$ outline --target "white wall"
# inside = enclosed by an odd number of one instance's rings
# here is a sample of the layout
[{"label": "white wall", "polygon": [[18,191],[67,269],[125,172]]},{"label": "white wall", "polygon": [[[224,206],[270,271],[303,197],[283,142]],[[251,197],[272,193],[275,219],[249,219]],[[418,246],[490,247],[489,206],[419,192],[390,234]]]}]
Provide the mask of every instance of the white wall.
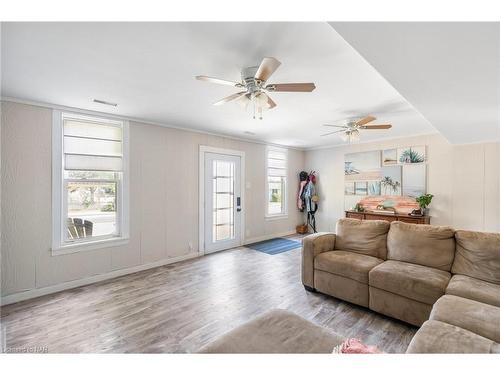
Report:
[{"label": "white wall", "polygon": [[289,150],[289,185],[288,204],[289,214],[288,219],[265,221],[265,145],[134,122],[130,123],[130,240],[127,245],[58,256],[51,256],[51,141],[52,109],[8,102],[2,105],[1,150],[2,172],[2,235],[1,250],[2,296],[8,296],[2,303],[8,303],[20,298],[26,298],[64,287],[79,285],[78,280],[95,280],[131,267],[144,267],[198,255],[198,170],[199,144],[244,151],[246,155],[246,182],[251,184],[245,192],[247,241],[292,231],[302,218],[295,208],[297,173],[304,168],[304,151]]},{"label": "white wall", "polygon": [[321,200],[317,216],[317,224],[320,231],[334,231],[337,218],[344,217],[344,155],[348,153],[373,150],[389,149],[402,146],[419,145],[426,145],[428,158],[427,177],[427,191],[435,195],[430,207],[431,224],[442,225],[450,225],[458,229],[500,232],[500,142],[451,146],[439,133],[431,135],[412,137],[336,147],[325,149],[306,151],[306,170],[316,170],[318,174],[318,188]]}]

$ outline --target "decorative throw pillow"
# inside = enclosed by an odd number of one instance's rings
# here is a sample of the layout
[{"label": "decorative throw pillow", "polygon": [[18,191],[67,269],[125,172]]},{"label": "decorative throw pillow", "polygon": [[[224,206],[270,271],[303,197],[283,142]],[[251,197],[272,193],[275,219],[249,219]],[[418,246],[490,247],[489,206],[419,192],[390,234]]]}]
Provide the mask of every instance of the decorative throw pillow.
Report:
[{"label": "decorative throw pillow", "polygon": [[335,354],[378,354],[383,353],[377,347],[373,346],[369,346],[364,344],[359,340],[354,338],[349,338],[351,339],[346,339],[343,343],[338,345],[334,347],[332,353]]}]

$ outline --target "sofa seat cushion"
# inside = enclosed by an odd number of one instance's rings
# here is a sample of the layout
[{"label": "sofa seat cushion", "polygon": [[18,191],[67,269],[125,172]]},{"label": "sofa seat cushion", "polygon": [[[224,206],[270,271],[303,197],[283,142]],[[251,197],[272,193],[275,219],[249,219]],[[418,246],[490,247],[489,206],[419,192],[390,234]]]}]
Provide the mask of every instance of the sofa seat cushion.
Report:
[{"label": "sofa seat cushion", "polygon": [[342,343],[346,339],[299,316],[285,310],[274,309],[238,327],[216,339],[199,350],[200,353],[331,353],[334,347]]},{"label": "sofa seat cushion", "polygon": [[354,253],[346,251],[331,251],[329,252],[322,253],[315,257],[314,265],[316,269],[352,279],[363,283],[368,284],[368,274],[371,269],[384,262],[382,260],[371,256]]},{"label": "sofa seat cushion", "polygon": [[461,328],[442,322],[434,320],[429,320],[425,322],[412,339],[407,349],[407,353],[464,353],[468,354],[477,353],[500,353],[500,345],[491,340]]},{"label": "sofa seat cushion", "polygon": [[461,275],[454,275],[451,279],[446,290],[446,294],[454,295],[457,296],[500,307],[500,285],[491,283],[467,276]]},{"label": "sofa seat cushion", "polygon": [[444,295],[434,304],[429,319],[436,320],[460,327],[494,341],[500,344],[500,308],[495,306],[490,305],[457,296],[449,295]]},{"label": "sofa seat cushion", "polygon": [[451,277],[449,272],[415,264],[389,260],[373,268],[369,273],[369,285],[404,297],[428,304],[432,304],[445,293],[446,287]]},{"label": "sofa seat cushion", "polygon": [[384,290],[369,285],[369,308],[381,314],[395,318],[416,326],[420,326],[429,319],[430,313],[432,309],[432,305],[418,301]]}]

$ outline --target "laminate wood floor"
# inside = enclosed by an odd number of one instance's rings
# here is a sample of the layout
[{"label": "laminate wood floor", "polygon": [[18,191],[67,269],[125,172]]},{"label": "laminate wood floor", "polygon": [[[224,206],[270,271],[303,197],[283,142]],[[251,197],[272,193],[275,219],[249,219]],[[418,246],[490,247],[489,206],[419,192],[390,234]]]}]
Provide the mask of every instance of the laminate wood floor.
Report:
[{"label": "laminate wood floor", "polygon": [[394,353],[404,352],[417,329],[406,324],[325,295],[305,291],[300,281],[300,248],[276,255],[270,255],[246,248],[237,248],[195,259],[148,270],[102,282],[2,307],[1,320],[7,348],[46,347],[52,353],[106,353],[110,352],[125,353],[159,352],[166,353],[196,352],[202,345],[262,313],[274,308],[286,309],[346,337],[356,337],[387,352]]}]

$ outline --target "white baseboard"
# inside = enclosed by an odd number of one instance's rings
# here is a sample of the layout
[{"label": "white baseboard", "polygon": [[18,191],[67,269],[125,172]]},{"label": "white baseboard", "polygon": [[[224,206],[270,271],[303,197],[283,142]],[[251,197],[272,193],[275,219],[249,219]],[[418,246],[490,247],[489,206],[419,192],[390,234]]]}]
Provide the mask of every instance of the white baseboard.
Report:
[{"label": "white baseboard", "polygon": [[199,257],[200,253],[194,253],[172,258],[165,259],[155,262],[136,266],[112,271],[108,273],[96,275],[82,279],[74,280],[54,285],[11,294],[0,298],[0,306],[6,305],[57,292],[83,286],[102,281],[137,272],[161,266],[194,258]]},{"label": "white baseboard", "polygon": [[245,237],[244,244],[244,245],[267,240],[272,239],[278,237],[283,237],[291,235],[296,233],[295,230],[279,233],[275,233],[256,237],[246,238]]}]

